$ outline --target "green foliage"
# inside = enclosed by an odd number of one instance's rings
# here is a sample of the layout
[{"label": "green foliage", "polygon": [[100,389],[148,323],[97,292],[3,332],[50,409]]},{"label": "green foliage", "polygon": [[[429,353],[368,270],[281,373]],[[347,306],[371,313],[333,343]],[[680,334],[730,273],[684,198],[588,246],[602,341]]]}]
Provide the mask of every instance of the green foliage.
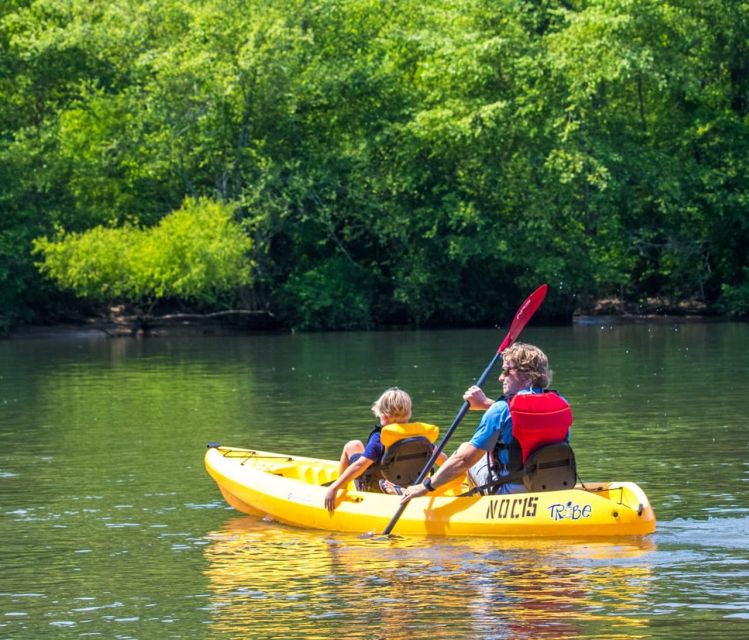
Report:
[{"label": "green foliage", "polygon": [[731,316],[749,316],[749,268],[744,267],[744,281],[740,284],[735,286],[724,284],[722,288],[722,294],[718,302],[718,308],[724,313]]},{"label": "green foliage", "polygon": [[370,290],[367,273],[344,257],[335,256],[303,272],[292,275],[285,284],[281,293],[281,302],[285,317],[295,326],[301,329],[361,329],[370,328],[373,324],[370,314]]},{"label": "green foliage", "polygon": [[233,220],[231,208],[214,202],[188,199],[180,209],[166,216],[153,228],[139,228],[129,225],[116,228],[97,227],[82,233],[62,234],[54,241],[42,237],[34,241],[35,252],[42,256],[41,271],[80,297],[105,301],[120,300],[152,303],[165,298],[216,304],[223,294],[251,283],[251,264],[246,257],[252,244],[240,226]]},{"label": "green foliage", "polygon": [[[203,0],[134,0],[129,2],[30,0],[4,3],[0,9],[0,296],[4,324],[51,313],[60,301],[44,274],[82,296],[151,302],[167,295],[211,305],[249,275],[229,277],[230,267],[195,267],[212,264],[200,246],[202,227],[164,215],[188,199],[230,207],[242,225],[253,270],[251,298],[292,325],[309,328],[362,327],[399,323],[425,326],[497,324],[528,290],[547,280],[554,290],[542,312],[569,319],[577,301],[603,295],[697,297],[718,310],[743,289],[748,256],[749,147],[749,6],[745,0],[621,0],[542,1],[488,0],[383,3],[378,0]],[[36,245],[46,273],[35,270],[31,239],[53,236],[61,228],[68,234]],[[80,254],[94,270],[72,264]],[[114,245],[129,267],[110,256]]]}]

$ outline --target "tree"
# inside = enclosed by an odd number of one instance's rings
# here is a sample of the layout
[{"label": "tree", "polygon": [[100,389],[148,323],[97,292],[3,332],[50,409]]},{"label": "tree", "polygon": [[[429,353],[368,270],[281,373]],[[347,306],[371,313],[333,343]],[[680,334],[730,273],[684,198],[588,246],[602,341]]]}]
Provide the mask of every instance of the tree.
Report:
[{"label": "tree", "polygon": [[79,297],[107,302],[118,301],[137,302],[151,306],[164,298],[215,305],[244,285],[252,283],[251,269],[252,265],[247,256],[251,248],[251,241],[240,225],[234,221],[232,208],[215,202],[187,199],[180,209],[166,216],[152,228],[140,228],[129,225],[118,227],[96,227],[86,232],[61,234],[54,240],[39,238],[34,241],[35,252],[42,257],[39,269],[63,287],[71,290]]}]

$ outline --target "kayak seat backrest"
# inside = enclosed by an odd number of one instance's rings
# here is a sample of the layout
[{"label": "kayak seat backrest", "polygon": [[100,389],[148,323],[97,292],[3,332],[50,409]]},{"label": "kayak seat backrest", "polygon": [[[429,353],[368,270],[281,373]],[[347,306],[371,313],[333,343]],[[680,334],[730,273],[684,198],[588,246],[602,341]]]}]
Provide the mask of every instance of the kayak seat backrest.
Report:
[{"label": "kayak seat backrest", "polygon": [[402,486],[413,484],[432,454],[433,448],[432,442],[425,436],[413,436],[396,441],[391,446],[387,448],[380,464],[380,472],[386,479],[395,484]]},{"label": "kayak seat backrest", "polygon": [[528,491],[535,492],[569,489],[575,486],[577,476],[574,452],[568,443],[563,442],[539,447],[529,455],[524,466],[523,482]]}]

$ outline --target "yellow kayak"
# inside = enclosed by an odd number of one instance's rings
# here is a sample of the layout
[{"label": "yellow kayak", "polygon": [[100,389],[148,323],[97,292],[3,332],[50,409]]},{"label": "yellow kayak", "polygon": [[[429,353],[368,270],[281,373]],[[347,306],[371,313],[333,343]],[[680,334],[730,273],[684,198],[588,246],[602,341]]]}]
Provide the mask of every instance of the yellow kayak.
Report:
[{"label": "yellow kayak", "polygon": [[[573,489],[520,494],[459,497],[469,486],[448,486],[447,490],[411,500],[393,529],[394,534],[421,536],[551,537],[626,536],[650,534],[656,528],[655,514],[644,492],[632,481],[578,485]],[[345,491],[340,491],[337,507],[331,514],[324,508],[325,485],[337,477],[339,463],[335,461],[209,444],[204,464],[230,506],[245,514],[270,517],[280,522],[299,527],[354,533],[382,533],[399,507],[401,497],[378,493],[357,491],[351,483]]]}]

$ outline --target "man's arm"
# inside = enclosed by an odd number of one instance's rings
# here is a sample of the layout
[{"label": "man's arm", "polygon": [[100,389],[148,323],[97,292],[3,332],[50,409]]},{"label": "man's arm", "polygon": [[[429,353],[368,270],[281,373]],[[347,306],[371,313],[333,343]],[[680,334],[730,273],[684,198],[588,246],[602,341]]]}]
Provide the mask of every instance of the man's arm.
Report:
[{"label": "man's arm", "polygon": [[[438,470],[433,477],[427,479],[433,490],[457,478],[463,474],[482,458],[481,457],[487,452],[468,443],[462,443],[457,450]],[[404,503],[414,497],[418,497],[426,494],[430,490],[423,484],[409,486],[404,492],[400,503]]]}]

